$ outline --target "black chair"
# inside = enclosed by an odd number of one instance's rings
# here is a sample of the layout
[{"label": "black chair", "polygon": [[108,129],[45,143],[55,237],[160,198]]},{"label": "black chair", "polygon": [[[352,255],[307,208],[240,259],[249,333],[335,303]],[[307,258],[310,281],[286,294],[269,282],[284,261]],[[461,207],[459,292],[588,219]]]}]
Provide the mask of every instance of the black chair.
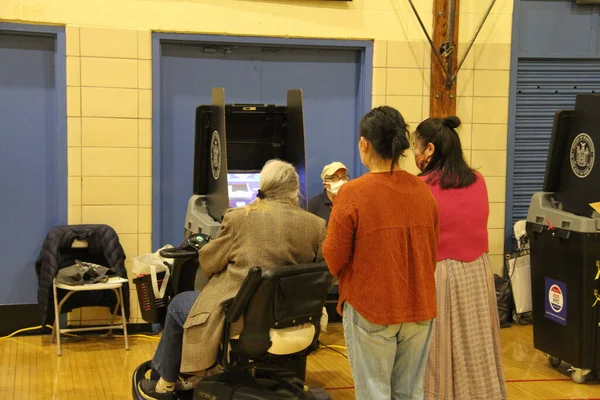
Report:
[{"label": "black chair", "polygon": [[[332,278],[325,263],[316,263],[278,267],[264,271],[257,267],[250,270],[237,295],[227,306],[220,363],[226,371],[199,381],[194,391],[194,400],[215,399],[239,400],[258,399],[316,399],[303,382],[307,356],[314,348],[320,334],[320,322],[328,291],[331,285]],[[231,337],[231,325],[243,317],[244,325],[241,334]]]}]

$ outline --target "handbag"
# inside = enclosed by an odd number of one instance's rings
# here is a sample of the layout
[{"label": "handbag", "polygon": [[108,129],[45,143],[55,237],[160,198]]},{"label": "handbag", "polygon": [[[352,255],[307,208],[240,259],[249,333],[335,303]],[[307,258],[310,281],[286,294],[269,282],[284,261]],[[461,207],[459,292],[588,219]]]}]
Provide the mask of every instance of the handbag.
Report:
[{"label": "handbag", "polygon": [[63,268],[59,270],[56,277],[56,282],[72,286],[88,284],[103,283],[109,280],[109,275],[114,275],[115,271],[111,268],[96,264],[93,263],[76,260],[74,264],[68,267]]}]

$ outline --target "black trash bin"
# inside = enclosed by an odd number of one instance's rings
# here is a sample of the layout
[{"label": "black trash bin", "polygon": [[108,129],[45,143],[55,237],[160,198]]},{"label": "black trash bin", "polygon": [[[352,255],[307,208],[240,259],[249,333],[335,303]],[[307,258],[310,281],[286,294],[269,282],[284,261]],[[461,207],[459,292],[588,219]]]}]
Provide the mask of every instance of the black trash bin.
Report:
[{"label": "black trash bin", "polygon": [[600,369],[600,303],[597,299],[600,288],[600,220],[594,218],[582,217],[560,210],[549,193],[535,193],[532,199],[528,215],[527,230],[530,241],[534,347],[550,356],[550,364],[556,368],[563,360],[572,366],[572,379],[578,383],[584,382],[587,374]]}]

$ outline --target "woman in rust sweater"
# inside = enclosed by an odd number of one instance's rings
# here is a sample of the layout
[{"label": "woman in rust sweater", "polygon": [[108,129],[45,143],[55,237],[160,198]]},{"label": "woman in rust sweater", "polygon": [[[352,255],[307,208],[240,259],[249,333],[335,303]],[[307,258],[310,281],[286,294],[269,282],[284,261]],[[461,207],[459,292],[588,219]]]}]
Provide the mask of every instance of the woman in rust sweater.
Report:
[{"label": "woman in rust sweater", "polygon": [[340,292],[338,310],[343,316],[344,331],[355,388],[356,399],[423,399],[422,380],[427,358],[433,320],[436,316],[436,300],[434,275],[439,227],[437,204],[426,184],[418,178],[400,169],[397,162],[409,147],[406,124],[399,111],[386,106],[373,109],[361,119],[359,150],[362,162],[371,172],[345,184],[340,190],[331,214],[326,239],[323,245],[324,256],[332,274],[339,277]]}]

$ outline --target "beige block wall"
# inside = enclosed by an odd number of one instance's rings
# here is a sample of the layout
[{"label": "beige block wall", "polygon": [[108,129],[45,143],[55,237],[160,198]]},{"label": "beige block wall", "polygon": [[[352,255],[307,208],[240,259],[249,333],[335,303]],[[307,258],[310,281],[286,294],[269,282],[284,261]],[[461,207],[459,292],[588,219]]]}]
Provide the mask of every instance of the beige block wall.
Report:
[{"label": "beige block wall", "polygon": [[[152,169],[151,150],[151,85],[152,81],[151,62],[151,37],[149,32],[68,26],[67,31],[67,88],[69,203],[68,223],[105,223],[115,227],[127,256],[126,267],[130,273],[133,256],[151,251],[151,173]],[[74,324],[81,320],[87,323],[96,323],[107,320],[108,310],[100,308],[86,308],[72,313],[71,319]],[[132,321],[138,321],[139,309],[134,286],[130,281]]]},{"label": "beige block wall", "polygon": [[[488,187],[490,207],[490,215],[488,226],[491,260],[496,273],[501,274],[503,263],[507,149],[510,63],[513,1],[499,1],[483,27],[458,78],[460,91],[457,96],[457,107],[459,115],[465,123],[463,140],[469,143],[471,165],[482,173],[486,179]],[[474,35],[490,2],[478,1],[461,2],[459,40],[463,44],[459,50],[460,55]]]},{"label": "beige block wall", "polygon": [[[413,130],[421,120],[429,116],[430,48],[407,1],[383,0],[355,0],[351,2],[317,1],[206,0],[202,1],[158,0],[152,2],[95,0],[66,3],[60,0],[3,0],[0,5],[0,20],[67,25],[67,83],[69,223],[106,223],[114,226],[121,238],[126,252],[128,270],[133,256],[151,251],[151,139],[152,104],[151,31],[217,34],[374,40],[373,106],[388,104],[400,109]],[[482,171],[487,180],[491,206],[490,225],[490,247],[495,270],[499,272],[502,266],[502,251],[506,164],[506,145],[512,0],[498,0],[458,78],[457,114],[463,122],[460,132],[467,160]],[[489,3],[478,0],[462,0],[458,53],[462,55]],[[432,0],[413,0],[425,25],[432,27]],[[92,309],[73,313],[72,321],[99,322],[107,313]],[[132,322],[141,322],[135,290],[132,285]],[[402,164],[411,172],[416,172],[411,151]]]}]

